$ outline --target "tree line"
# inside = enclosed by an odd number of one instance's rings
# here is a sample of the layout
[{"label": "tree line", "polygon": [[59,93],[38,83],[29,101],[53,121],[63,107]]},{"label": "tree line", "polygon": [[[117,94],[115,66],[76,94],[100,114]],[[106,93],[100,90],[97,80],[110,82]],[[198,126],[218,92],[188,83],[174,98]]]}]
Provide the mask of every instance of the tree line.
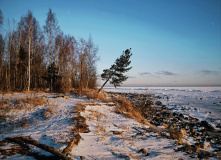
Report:
[{"label": "tree line", "polygon": [[[97,80],[96,71],[96,63],[98,59],[97,52],[98,54],[98,47],[94,44],[91,36],[86,40],[82,38],[76,40],[74,36],[64,34],[61,30],[58,24],[55,13],[53,13],[51,9],[49,9],[44,26],[41,28],[38,22],[30,10],[26,15],[21,17],[20,21],[15,26],[15,22],[13,20],[13,28],[9,27],[8,28],[5,35],[0,34],[0,91],[21,91],[25,90],[29,91],[35,89],[43,89],[50,88],[51,90],[58,91],[66,90],[70,88],[95,88]],[[2,28],[3,20],[3,15],[0,9],[0,28]]]}]

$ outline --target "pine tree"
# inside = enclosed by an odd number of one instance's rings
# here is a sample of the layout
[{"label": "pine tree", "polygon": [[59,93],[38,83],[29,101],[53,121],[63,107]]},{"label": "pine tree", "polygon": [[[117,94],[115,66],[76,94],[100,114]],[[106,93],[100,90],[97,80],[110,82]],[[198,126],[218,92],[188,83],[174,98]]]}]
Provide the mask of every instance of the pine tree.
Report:
[{"label": "pine tree", "polygon": [[110,84],[113,84],[115,88],[121,85],[124,80],[125,82],[128,78],[127,76],[122,73],[124,73],[129,71],[132,67],[128,67],[130,64],[131,63],[130,58],[132,54],[131,51],[131,47],[130,49],[126,49],[119,58],[116,59],[114,64],[108,69],[103,70],[103,73],[101,74],[102,80],[106,80],[102,87],[99,89],[98,94],[105,85],[110,79]]},{"label": "pine tree", "polygon": [[59,86],[59,83],[57,83],[58,80],[62,78],[62,77],[58,75],[58,70],[59,70],[57,66],[56,66],[54,62],[48,66],[48,75],[47,77],[43,77],[49,82],[50,86],[50,90],[57,91],[59,90],[61,86]]}]

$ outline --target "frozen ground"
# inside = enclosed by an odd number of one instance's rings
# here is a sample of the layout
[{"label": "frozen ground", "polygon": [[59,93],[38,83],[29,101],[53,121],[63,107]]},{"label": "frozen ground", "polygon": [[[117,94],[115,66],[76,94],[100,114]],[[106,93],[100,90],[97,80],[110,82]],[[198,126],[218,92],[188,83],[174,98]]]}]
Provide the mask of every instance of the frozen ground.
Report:
[{"label": "frozen ground", "polygon": [[[172,149],[179,147],[175,145],[174,140],[163,138],[156,133],[148,131],[148,127],[141,124],[132,119],[126,118],[123,115],[114,113],[114,106],[110,106],[106,104],[87,99],[86,97],[77,97],[69,94],[68,99],[60,98],[55,98],[55,94],[43,93],[33,94],[18,93],[14,94],[0,95],[2,100],[7,99],[14,102],[18,99],[29,97],[45,97],[48,101],[45,105],[35,106],[30,105],[26,108],[10,110],[7,114],[6,121],[0,122],[1,129],[0,137],[0,141],[8,137],[19,136],[29,136],[39,142],[55,148],[61,150],[65,148],[72,137],[71,130],[74,126],[71,122],[71,118],[76,115],[73,112],[74,107],[79,103],[87,104],[90,103],[96,103],[96,105],[86,105],[85,111],[80,114],[86,118],[89,129],[89,133],[80,133],[81,137],[80,143],[74,147],[70,155],[72,159],[78,159],[82,156],[87,159],[189,159],[190,157],[183,152],[176,152]],[[7,159],[34,159],[33,157],[16,154],[15,155],[7,157]],[[44,155],[49,156],[49,153],[37,148],[32,150]],[[8,144],[4,146],[0,146],[0,150],[9,149],[12,145]],[[142,149],[146,149],[147,153],[138,152]],[[12,125],[17,124],[20,122],[26,123],[23,125]],[[45,115],[45,110],[50,111],[51,112]],[[5,157],[0,154],[0,158]]]}]

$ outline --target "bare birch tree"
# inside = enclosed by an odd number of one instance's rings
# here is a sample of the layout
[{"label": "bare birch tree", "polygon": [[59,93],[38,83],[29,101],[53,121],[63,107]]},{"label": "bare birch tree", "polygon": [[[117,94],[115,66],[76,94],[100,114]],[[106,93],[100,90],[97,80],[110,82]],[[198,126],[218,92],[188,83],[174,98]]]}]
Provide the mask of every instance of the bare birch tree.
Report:
[{"label": "bare birch tree", "polygon": [[28,75],[27,73],[28,77],[28,84],[27,88],[28,92],[30,90],[31,78],[31,48],[32,32],[32,26],[33,16],[30,10],[29,12],[28,10],[28,14],[26,18],[25,19],[25,20],[27,26],[28,42],[28,70],[27,68]]},{"label": "bare birch tree", "polygon": [[86,88],[94,88],[96,85],[96,63],[99,59],[99,57],[97,55],[98,51],[98,47],[93,43],[92,37],[90,34],[88,41],[86,45],[87,49],[86,62],[87,63],[86,66],[87,69],[86,70],[87,75],[86,80]]},{"label": "bare birch tree", "polygon": [[60,30],[58,24],[55,13],[54,14],[50,8],[49,11],[47,15],[46,25],[44,26],[44,30],[46,34],[48,42],[49,52],[49,63],[51,64],[52,62],[53,46],[55,39],[55,38],[58,34]]}]

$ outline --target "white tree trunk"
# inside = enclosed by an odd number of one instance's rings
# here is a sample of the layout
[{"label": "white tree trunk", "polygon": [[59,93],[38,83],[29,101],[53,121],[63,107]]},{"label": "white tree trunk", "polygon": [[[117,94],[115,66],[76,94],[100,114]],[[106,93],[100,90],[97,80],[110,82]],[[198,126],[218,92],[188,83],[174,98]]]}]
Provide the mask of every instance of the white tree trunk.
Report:
[{"label": "white tree trunk", "polygon": [[30,25],[29,27],[29,31],[28,35],[29,33],[28,38],[29,40],[28,45],[28,86],[27,90],[30,91],[30,82],[31,84],[30,72],[31,68],[30,70],[31,66],[31,61],[30,57],[31,51],[31,24],[28,25]]}]

